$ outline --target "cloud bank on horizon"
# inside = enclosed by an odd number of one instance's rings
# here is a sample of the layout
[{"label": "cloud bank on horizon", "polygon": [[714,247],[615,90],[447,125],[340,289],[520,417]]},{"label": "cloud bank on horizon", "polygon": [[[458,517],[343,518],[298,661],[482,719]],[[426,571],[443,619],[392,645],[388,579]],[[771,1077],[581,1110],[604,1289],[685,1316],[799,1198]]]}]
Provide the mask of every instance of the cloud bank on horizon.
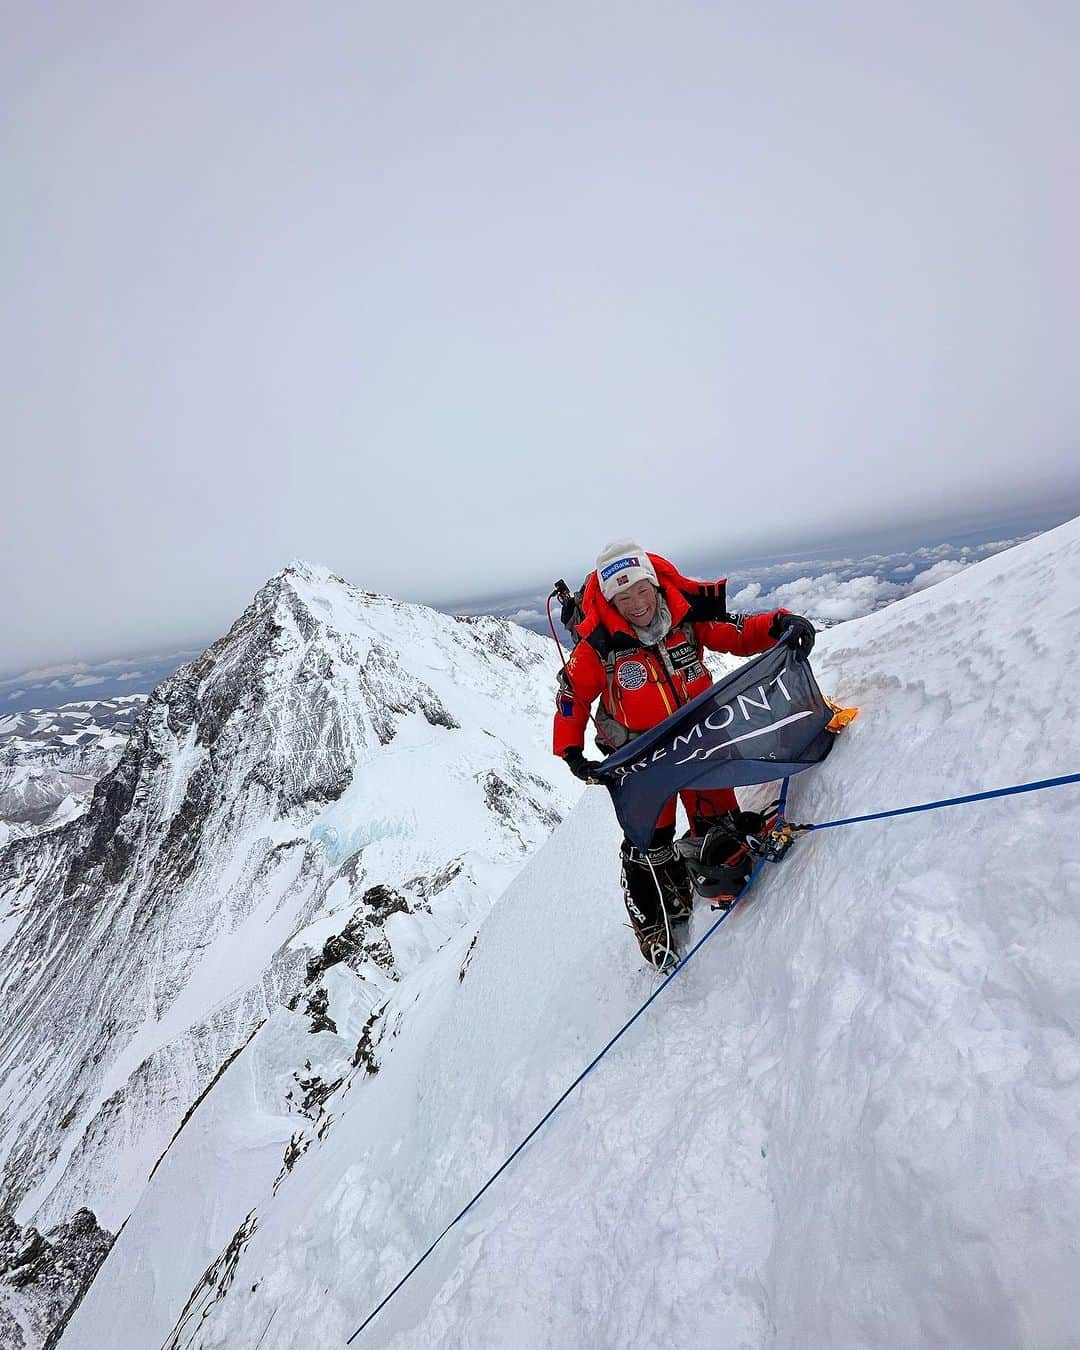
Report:
[{"label": "cloud bank on horizon", "polygon": [[[730,597],[730,605],[734,612],[750,612],[772,608],[785,608],[805,615],[824,627],[865,616],[907,595],[929,588],[964,570],[975,561],[1023,540],[1003,541],[990,548],[965,550],[970,557],[943,558],[918,572],[915,562],[895,568],[897,574],[911,572],[911,581],[888,580],[878,572],[846,575],[844,571],[825,570],[815,575],[806,575],[769,587],[761,581],[749,582]],[[863,567],[874,560],[859,560]],[[918,550],[923,555],[938,550]]]},{"label": "cloud bank on horizon", "polygon": [[[742,565],[729,590],[729,606],[738,613],[781,607],[805,614],[822,627],[864,616],[898,599],[938,583],[966,569],[971,564],[1033,536],[1029,535],[970,544],[942,543],[917,547],[913,551],[838,558],[787,560],[750,567]],[[0,715],[60,706],[88,694],[91,700],[149,691],[182,664],[200,654],[198,649],[113,658],[97,663],[79,661],[0,675]],[[543,595],[452,607],[456,613],[489,613],[546,634],[549,630]]]},{"label": "cloud bank on horizon", "polygon": [[507,5],[367,7],[334,0],[248,12],[196,0],[184,6],[15,7],[0,52],[0,93],[8,134],[10,271],[0,349],[5,374],[2,568],[0,669],[177,644],[223,627],[286,558],[313,557],[370,589],[433,602],[530,586],[568,557],[593,557],[604,540],[631,534],[678,558],[722,536],[742,553],[898,521],[1080,497],[1080,291],[1061,280],[1074,274],[1080,8],[1060,2],[1017,6],[872,7],[841,0],[810,10],[783,4]]},{"label": "cloud bank on horizon", "polygon": [[51,708],[78,701],[104,699],[126,694],[148,692],[183,664],[200,654],[201,648],[116,657],[98,662],[80,660],[24,670],[0,672],[0,716],[35,708]]},{"label": "cloud bank on horizon", "polygon": [[[946,580],[976,562],[1035,536],[1041,531],[1031,531],[1018,536],[971,543],[942,542],[894,552],[792,559],[738,564],[728,577],[728,601],[731,611],[748,613],[781,607],[806,615],[822,628],[864,616],[892,602]],[[517,596],[502,604],[490,601],[462,608],[465,613],[491,612],[541,632],[550,631],[543,595]],[[702,569],[687,569],[689,575],[713,576]]]}]

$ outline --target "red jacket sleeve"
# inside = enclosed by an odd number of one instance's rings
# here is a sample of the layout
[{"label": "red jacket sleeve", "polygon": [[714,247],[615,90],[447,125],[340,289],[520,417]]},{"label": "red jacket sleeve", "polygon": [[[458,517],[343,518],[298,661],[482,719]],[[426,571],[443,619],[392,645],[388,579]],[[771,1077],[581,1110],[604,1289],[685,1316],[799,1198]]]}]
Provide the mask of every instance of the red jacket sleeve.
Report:
[{"label": "red jacket sleeve", "polygon": [[569,683],[564,675],[560,674],[558,686],[553,734],[553,751],[560,756],[571,747],[583,748],[588,724],[590,708],[603,690],[605,683],[603,663],[593,647],[587,641],[580,641],[574,649],[567,663]]},{"label": "red jacket sleeve", "polygon": [[777,616],[789,613],[786,609],[745,616],[740,623],[724,622],[706,622],[693,625],[698,640],[706,649],[746,657],[762,653],[776,645],[776,639],[769,634],[769,630]]}]

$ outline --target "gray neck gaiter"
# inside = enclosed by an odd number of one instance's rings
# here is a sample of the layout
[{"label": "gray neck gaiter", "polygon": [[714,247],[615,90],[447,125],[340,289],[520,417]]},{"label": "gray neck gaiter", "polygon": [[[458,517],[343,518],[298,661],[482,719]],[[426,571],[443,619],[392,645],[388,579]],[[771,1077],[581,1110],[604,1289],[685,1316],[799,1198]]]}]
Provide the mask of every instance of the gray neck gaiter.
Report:
[{"label": "gray neck gaiter", "polygon": [[648,646],[656,646],[666,637],[671,627],[671,613],[662,592],[658,600],[657,612],[649,625],[643,628],[634,627],[634,631],[642,644]]}]

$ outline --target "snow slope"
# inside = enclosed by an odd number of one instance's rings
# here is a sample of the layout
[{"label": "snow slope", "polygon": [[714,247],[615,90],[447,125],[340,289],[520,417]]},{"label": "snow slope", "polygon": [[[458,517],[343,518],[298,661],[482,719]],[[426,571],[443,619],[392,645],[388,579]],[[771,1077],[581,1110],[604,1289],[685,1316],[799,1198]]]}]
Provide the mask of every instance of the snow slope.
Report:
[{"label": "snow slope", "polygon": [[[1070,788],[828,832],[804,841],[723,926],[355,1344],[364,1347],[845,1347],[1062,1347],[1080,1344],[1080,1040],[1080,789]],[[286,1168],[280,1152],[296,1139],[279,1081],[296,1055],[297,1026],[276,1012],[219,1080],[172,1146],[64,1337],[63,1349],[168,1347],[278,1350],[341,1343],[654,986],[624,926],[617,879],[617,831],[604,792],[594,789],[532,859],[483,922],[407,973],[375,1011],[346,969],[328,987],[336,1027],[368,1046]],[[820,639],[814,663],[824,690],[863,710],[825,765],[792,782],[791,818],[823,820],[1078,770],[1080,708],[1072,649],[1080,617],[1080,522],[1076,521]],[[316,1061],[331,1032],[308,1035]]]}]

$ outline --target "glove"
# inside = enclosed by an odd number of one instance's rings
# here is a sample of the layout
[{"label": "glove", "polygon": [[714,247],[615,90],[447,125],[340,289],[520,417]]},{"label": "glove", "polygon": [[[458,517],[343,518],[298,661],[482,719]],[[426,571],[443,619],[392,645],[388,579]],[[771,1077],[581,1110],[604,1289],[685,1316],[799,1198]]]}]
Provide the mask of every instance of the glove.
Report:
[{"label": "glove", "polygon": [[580,747],[571,747],[564,752],[563,757],[568,767],[575,777],[588,784],[594,784],[600,781],[595,775],[600,766],[599,762],[588,760]]},{"label": "glove", "polygon": [[783,633],[787,632],[786,641],[794,650],[799,658],[805,660],[809,655],[814,645],[816,632],[811,622],[802,616],[790,613],[777,613],[770,627],[769,635],[775,639],[779,639]]}]

